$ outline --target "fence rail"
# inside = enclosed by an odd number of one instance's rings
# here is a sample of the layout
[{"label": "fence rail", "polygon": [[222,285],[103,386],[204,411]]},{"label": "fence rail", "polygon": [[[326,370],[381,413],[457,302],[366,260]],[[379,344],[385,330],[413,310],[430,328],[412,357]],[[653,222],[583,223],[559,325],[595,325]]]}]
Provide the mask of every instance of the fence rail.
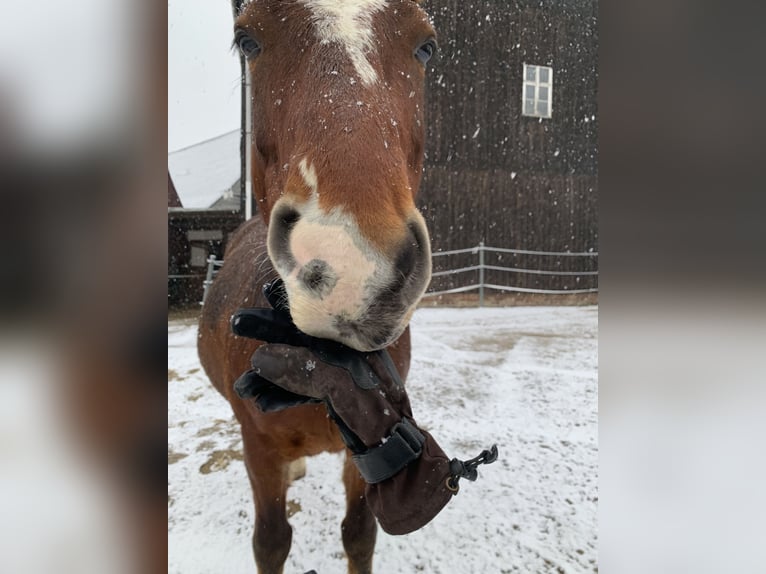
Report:
[{"label": "fence rail", "polygon": [[206,278],[203,282],[203,297],[200,304],[204,304],[209,288],[212,283],[219,268],[223,265],[223,260],[218,260],[215,255],[210,255],[207,260],[208,265],[207,270]]},{"label": "fence rail", "polygon": [[486,263],[486,253],[494,253],[520,255],[529,255],[547,257],[567,257],[598,258],[598,252],[561,252],[539,251],[490,247],[481,242],[476,247],[446,251],[440,251],[432,253],[432,259],[445,256],[469,254],[478,256],[478,264],[433,272],[432,277],[450,276],[473,271],[478,271],[478,283],[453,288],[426,292],[425,297],[432,297],[446,294],[463,293],[478,290],[479,294],[479,305],[483,307],[486,289],[508,292],[547,294],[578,294],[599,292],[597,287],[578,289],[543,289],[488,283],[485,279],[485,271],[491,271],[522,274],[553,276],[597,276],[599,271],[565,271],[546,269],[534,269],[519,267],[494,265]]},{"label": "fence rail", "polygon": [[[462,293],[479,290],[479,305],[483,307],[486,289],[504,292],[511,292],[541,294],[581,294],[599,292],[597,287],[578,289],[541,289],[491,283],[485,282],[485,271],[492,271],[521,274],[552,276],[598,276],[598,271],[564,271],[545,269],[533,269],[521,267],[509,267],[487,264],[485,253],[494,253],[551,257],[568,257],[597,258],[598,252],[554,252],[488,247],[482,241],[478,246],[462,249],[432,252],[432,261],[444,256],[469,254],[478,256],[478,263],[453,269],[440,270],[432,273],[432,277],[452,276],[478,270],[478,282],[448,289],[426,292],[424,297],[431,297],[449,294]],[[207,260],[208,264],[206,278],[203,283],[203,302],[219,268],[224,264],[212,254]]]}]

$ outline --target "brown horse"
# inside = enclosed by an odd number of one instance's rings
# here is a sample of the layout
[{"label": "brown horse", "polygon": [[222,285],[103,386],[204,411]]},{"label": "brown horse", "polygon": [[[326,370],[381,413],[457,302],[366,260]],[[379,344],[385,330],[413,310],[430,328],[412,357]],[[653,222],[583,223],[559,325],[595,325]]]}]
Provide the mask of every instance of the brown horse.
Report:
[{"label": "brown horse", "polygon": [[[305,405],[265,415],[252,402],[239,399],[233,391],[234,380],[249,367],[249,358],[260,343],[231,335],[229,319],[238,307],[267,305],[261,294],[261,284],[279,275],[284,280],[294,321],[305,333],[337,340],[361,351],[388,347],[403,377],[408,373],[410,354],[408,322],[430,279],[430,248],[426,226],[413,201],[421,178],[424,145],[423,94],[425,63],[434,49],[434,32],[426,15],[414,0],[256,0],[249,2],[235,21],[235,41],[247,57],[253,85],[252,106],[254,136],[252,141],[253,187],[261,217],[246,222],[230,240],[223,266],[209,292],[202,313],[198,346],[201,363],[216,388],[229,400],[242,429],[245,461],[254,494],[256,515],[253,542],[256,563],[261,574],[281,573],[291,545],[292,531],[286,517],[286,493],[294,466],[306,456],[345,448],[323,405]],[[371,572],[377,526],[363,498],[364,482],[347,455],[343,475],[348,503],[341,530],[351,573]]]}]

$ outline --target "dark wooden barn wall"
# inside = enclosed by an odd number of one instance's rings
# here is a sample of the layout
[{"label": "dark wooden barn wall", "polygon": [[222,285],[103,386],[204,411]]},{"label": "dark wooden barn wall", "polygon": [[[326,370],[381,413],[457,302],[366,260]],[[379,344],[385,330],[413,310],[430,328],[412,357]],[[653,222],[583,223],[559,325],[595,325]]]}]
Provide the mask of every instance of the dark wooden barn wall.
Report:
[{"label": "dark wooden barn wall", "polygon": [[[242,222],[242,216],[236,211],[194,210],[187,210],[168,213],[168,307],[198,307],[203,295],[203,284],[207,271],[207,267],[194,267],[190,264],[192,244],[204,247],[210,255],[214,255],[220,260],[223,256],[229,238]],[[188,239],[188,233],[195,230],[206,231],[221,231],[222,240],[198,240],[193,242]]]},{"label": "dark wooden barn wall", "polygon": [[[597,208],[597,3],[592,0],[549,1],[427,0],[424,4],[439,34],[440,52],[430,65],[427,77],[427,138],[425,170],[418,203],[431,229],[434,251],[472,247],[481,241],[496,247],[550,251],[598,251]],[[521,116],[522,63],[551,66],[554,70],[553,117],[545,120]],[[579,288],[596,286],[596,277],[566,278],[516,275],[515,285],[542,288]],[[597,270],[597,259],[517,257],[514,264],[580,271]],[[462,284],[458,278],[434,280],[433,290]],[[507,284],[508,276],[490,272],[487,280]],[[471,262],[469,257],[454,257],[447,266]],[[437,269],[447,262],[437,259]],[[501,264],[510,264],[507,254]]]}]

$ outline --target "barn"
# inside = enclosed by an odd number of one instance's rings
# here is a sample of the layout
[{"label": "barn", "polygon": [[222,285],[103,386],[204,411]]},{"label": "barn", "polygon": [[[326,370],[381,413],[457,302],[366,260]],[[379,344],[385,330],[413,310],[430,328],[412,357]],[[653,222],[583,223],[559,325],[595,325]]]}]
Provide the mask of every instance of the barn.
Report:
[{"label": "barn", "polygon": [[[598,229],[597,224],[598,127],[597,96],[597,3],[593,0],[512,0],[504,3],[487,0],[429,0],[424,3],[439,34],[439,52],[427,78],[427,135],[426,164],[419,203],[430,228],[434,251],[462,250],[481,244],[515,251],[464,253],[434,259],[435,276],[430,291],[453,289],[476,283],[478,255],[483,255],[484,283],[514,287],[516,293],[562,291],[593,293],[597,288]],[[439,270],[469,268],[465,273],[438,275]],[[506,267],[519,271],[500,271],[491,267]]]},{"label": "barn", "polygon": [[[522,302],[594,303],[598,287],[598,229],[597,225],[598,157],[598,59],[597,1],[593,0],[511,0],[503,3],[492,0],[425,0],[422,5],[431,15],[439,36],[439,54],[429,65],[426,90],[427,139],[424,173],[418,203],[430,230],[435,258],[431,302],[442,303],[448,298],[504,293],[503,303]],[[223,187],[231,191],[228,203],[217,199],[207,206],[171,206],[169,200],[169,282],[170,304],[186,304],[199,302],[208,255],[221,257],[227,237],[243,219],[246,209],[242,183],[235,178]],[[214,184],[198,167],[191,187]],[[239,154],[240,131],[228,134],[231,154]],[[240,154],[227,160],[245,171]],[[207,191],[223,195],[221,180]],[[182,183],[174,176],[183,203]]]},{"label": "barn", "polygon": [[226,242],[230,235],[244,221],[241,188],[240,131],[237,130],[168,154],[168,302],[171,307],[197,306],[202,299],[203,286],[208,266],[208,259],[212,256],[222,260]]}]

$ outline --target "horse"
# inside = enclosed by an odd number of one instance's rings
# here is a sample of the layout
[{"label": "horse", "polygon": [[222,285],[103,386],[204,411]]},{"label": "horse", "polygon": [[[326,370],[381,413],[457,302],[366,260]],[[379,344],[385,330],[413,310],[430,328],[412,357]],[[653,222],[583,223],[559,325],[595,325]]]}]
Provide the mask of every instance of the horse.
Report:
[{"label": "horse", "polygon": [[[281,574],[291,546],[292,530],[286,515],[286,490],[306,458],[324,451],[341,452],[345,447],[323,404],[303,405],[272,413],[261,413],[252,400],[239,399],[232,384],[249,366],[249,358],[261,342],[233,336],[228,320],[239,307],[266,306],[261,285],[278,276],[283,279],[293,320],[305,334],[332,339],[362,352],[388,348],[403,380],[409,371],[410,351],[409,321],[431,278],[430,240],[425,222],[415,205],[424,159],[424,81],[427,61],[435,49],[435,32],[418,0],[252,0],[235,18],[235,42],[246,58],[252,81],[252,189],[259,216],[248,220],[229,239],[222,266],[207,294],[199,324],[198,352],[201,364],[215,388],[228,400],[241,427],[245,463],[255,502],[255,523],[252,543],[258,574]],[[364,499],[365,484],[347,451],[342,476],[346,494],[346,510],[340,532],[351,574],[371,573],[377,525]]]}]

